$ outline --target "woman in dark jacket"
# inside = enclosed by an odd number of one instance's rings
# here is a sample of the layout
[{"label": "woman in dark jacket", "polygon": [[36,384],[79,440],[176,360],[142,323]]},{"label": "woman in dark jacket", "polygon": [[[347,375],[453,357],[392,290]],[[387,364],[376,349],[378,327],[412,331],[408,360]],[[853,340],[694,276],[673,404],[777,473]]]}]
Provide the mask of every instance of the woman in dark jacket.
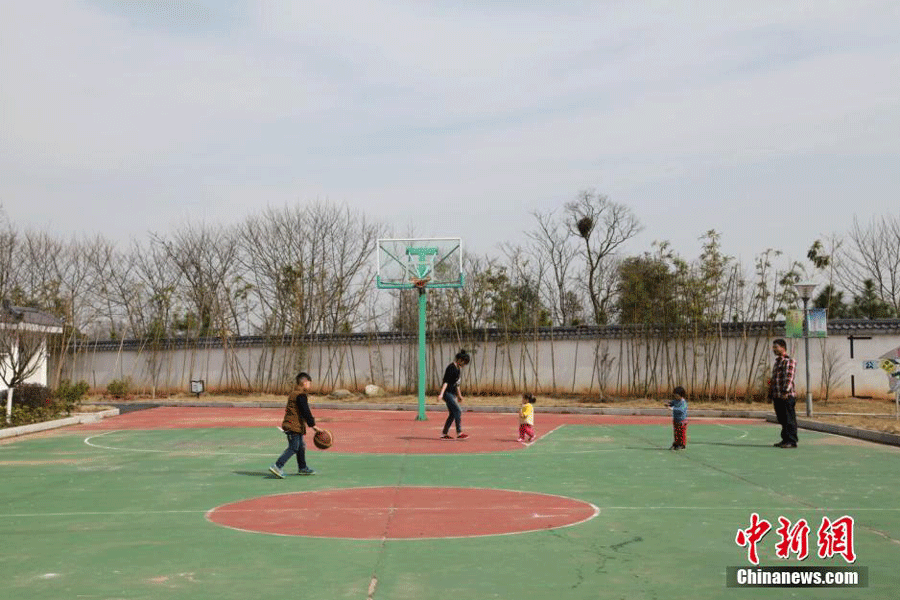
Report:
[{"label": "woman in dark jacket", "polygon": [[461,369],[470,362],[470,358],[464,349],[455,355],[455,361],[448,365],[445,372],[439,397],[445,401],[449,414],[442,431],[442,439],[452,439],[449,433],[450,427],[455,424],[457,439],[465,439],[470,436],[462,431],[461,420],[461,410],[459,403],[463,401],[459,388],[461,377]]}]

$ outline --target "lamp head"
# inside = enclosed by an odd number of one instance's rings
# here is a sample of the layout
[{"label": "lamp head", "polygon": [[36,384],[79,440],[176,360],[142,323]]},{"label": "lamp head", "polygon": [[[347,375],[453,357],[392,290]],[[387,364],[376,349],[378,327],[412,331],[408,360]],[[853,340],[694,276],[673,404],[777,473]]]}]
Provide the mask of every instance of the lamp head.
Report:
[{"label": "lamp head", "polygon": [[818,285],[814,283],[795,283],[794,286],[798,294],[803,301],[808,301],[812,296],[813,291]]}]

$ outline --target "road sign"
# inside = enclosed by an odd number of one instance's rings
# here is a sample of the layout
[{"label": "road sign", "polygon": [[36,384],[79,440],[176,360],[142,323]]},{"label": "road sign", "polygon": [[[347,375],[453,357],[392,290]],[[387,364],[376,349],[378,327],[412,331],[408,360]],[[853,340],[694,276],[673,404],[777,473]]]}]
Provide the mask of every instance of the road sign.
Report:
[{"label": "road sign", "polygon": [[887,358],[882,357],[875,359],[871,359],[862,361],[863,370],[882,370],[888,375],[890,392],[896,392],[900,391],[900,359],[896,358]]}]

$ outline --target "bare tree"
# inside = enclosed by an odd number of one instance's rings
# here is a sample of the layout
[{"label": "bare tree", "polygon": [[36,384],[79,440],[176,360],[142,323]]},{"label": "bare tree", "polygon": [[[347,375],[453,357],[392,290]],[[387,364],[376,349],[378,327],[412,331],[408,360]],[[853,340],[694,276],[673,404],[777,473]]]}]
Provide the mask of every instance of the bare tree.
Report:
[{"label": "bare tree", "polygon": [[384,227],[370,222],[347,207],[339,207],[332,204],[319,203],[307,208],[312,226],[306,237],[312,242],[311,255],[315,276],[311,278],[321,329],[328,332],[350,332],[363,321],[361,309],[367,296],[372,293],[374,277],[371,267],[371,254],[380,235],[385,231]]},{"label": "bare tree", "polygon": [[[84,256],[82,243],[74,239],[66,243],[43,232],[26,232],[18,249],[16,260],[20,261],[19,284],[10,297],[11,301],[26,307],[37,308],[63,320],[66,325],[65,335],[58,339],[60,344],[58,350],[62,354],[80,329],[92,319],[86,297],[90,287],[90,271]],[[58,369],[62,368],[64,361],[60,361]],[[59,379],[59,371],[54,375]]]},{"label": "bare tree", "polygon": [[220,286],[234,263],[233,258],[234,246],[225,230],[220,227],[197,226],[187,224],[173,234],[171,238],[153,236],[152,241],[165,250],[166,258],[176,266],[185,285],[178,288],[190,310],[181,325],[187,336],[207,336],[223,331],[219,302]]},{"label": "bare tree", "polygon": [[279,335],[287,334],[293,306],[300,301],[297,279],[301,276],[302,269],[297,266],[298,258],[296,253],[297,237],[303,235],[303,218],[290,213],[287,209],[277,210],[269,208],[258,216],[251,216],[241,226],[238,241],[242,249],[237,258],[242,262],[242,271],[248,275],[259,312],[257,330],[260,334]]},{"label": "bare tree", "polygon": [[91,264],[95,279],[94,292],[92,296],[96,318],[95,330],[96,337],[107,336],[113,339],[123,339],[127,337],[139,337],[146,334],[141,325],[141,307],[142,287],[136,277],[136,257],[143,252],[137,251],[127,253],[119,251],[114,244],[98,237],[88,249],[87,259]]},{"label": "bare tree", "polygon": [[61,283],[58,278],[58,264],[64,251],[63,244],[48,234],[37,232],[26,232],[22,238],[22,243],[18,245],[15,259],[20,263],[19,284],[10,300],[15,304],[42,309],[57,315],[64,315],[67,311],[60,291]]},{"label": "bare tree", "polygon": [[[164,352],[169,338],[175,336],[175,316],[188,310],[183,303],[178,292],[181,285],[181,274],[177,267],[168,257],[166,249],[159,243],[141,244],[134,242],[125,260],[130,272],[122,271],[117,280],[117,296],[124,305],[130,321],[133,336],[141,340],[142,350],[146,352],[146,360],[151,379],[151,392],[154,396],[166,361]],[[117,361],[116,367],[121,370],[121,363]],[[123,338],[120,342],[120,353],[124,342]],[[126,374],[119,372],[120,376],[124,378]]]},{"label": "bare tree", "polygon": [[826,338],[819,341],[822,360],[820,391],[824,391],[823,403],[827,403],[834,389],[837,388],[840,382],[846,375],[846,367],[845,360],[841,357],[841,353],[833,345],[829,345]]},{"label": "bare tree", "polygon": [[624,243],[639,233],[642,228],[637,219],[627,206],[610,201],[607,196],[590,190],[581,192],[577,200],[566,204],[566,209],[570,231],[583,240],[582,255],[586,263],[587,290],[592,305],[595,324],[606,324],[609,319],[609,304],[614,288],[610,283],[610,278],[614,276],[615,270],[611,268],[610,263],[616,250]]},{"label": "bare tree", "polygon": [[[276,364],[272,353],[261,361],[260,373],[266,382],[282,382],[287,370],[293,369],[301,362],[307,337],[314,334],[349,332],[364,326],[373,307],[366,305],[373,293],[374,271],[371,258],[377,240],[386,231],[383,226],[369,222],[359,214],[346,207],[332,203],[318,203],[313,205],[268,209],[260,215],[249,218],[240,229],[238,240],[240,251],[238,255],[246,288],[246,300],[253,308],[257,332],[274,337],[289,336],[295,351],[285,364]],[[335,374],[342,359],[338,356],[335,364],[329,363],[325,370]]]},{"label": "bare tree", "polygon": [[365,322],[365,301],[372,291],[374,273],[371,264],[371,254],[384,228],[343,207],[328,203],[322,203],[309,206],[267,210],[261,216],[250,218],[241,229],[239,241],[243,249],[240,257],[248,282],[252,284],[262,321],[261,328],[266,332],[303,334],[347,331]]},{"label": "bare tree", "polygon": [[180,286],[181,276],[176,266],[168,260],[165,248],[161,245],[152,243],[146,246],[135,243],[131,248],[129,262],[133,263],[133,273],[137,294],[128,294],[123,296],[123,301],[131,303],[128,311],[134,323],[134,333],[139,337],[161,338],[173,334],[173,317],[181,307],[175,293]]},{"label": "bare tree", "polygon": [[[499,261],[495,258],[465,253],[463,257],[463,267],[466,277],[462,288],[445,290],[444,293],[429,295],[430,317],[435,329],[454,329],[458,336],[468,335],[475,330],[487,326],[490,312],[490,290],[485,280],[498,269]],[[465,338],[460,337],[459,340],[462,346]]]},{"label": "bare tree", "polygon": [[836,278],[844,289],[850,291],[853,296],[861,296],[870,292],[866,288],[866,281],[871,281],[878,299],[891,306],[895,314],[900,314],[900,217],[893,215],[884,215],[863,227],[855,217],[848,238],[848,243],[838,249],[837,256]]},{"label": "bare tree", "polygon": [[0,298],[11,298],[15,288],[19,285],[18,276],[20,261],[16,260],[18,244],[18,237],[8,220],[5,212],[0,204]]},{"label": "bare tree", "polygon": [[526,234],[533,242],[533,251],[544,257],[549,277],[541,277],[542,288],[546,289],[547,304],[553,312],[553,323],[565,326],[575,324],[577,317],[578,299],[575,291],[580,286],[574,285],[571,272],[578,250],[570,231],[563,222],[552,213],[533,213],[537,223],[537,229]]},{"label": "bare tree", "polygon": [[240,263],[236,260],[239,246],[236,242],[237,235],[225,227],[185,225],[167,240],[155,235],[152,241],[164,249],[166,258],[175,266],[181,277],[181,285],[176,289],[189,309],[175,326],[187,337],[217,337],[221,342],[225,351],[225,368],[222,379],[216,384],[230,388],[244,389],[250,385],[249,377],[236,355],[232,342],[232,337],[240,334],[240,324],[235,302],[244,286],[238,267]]}]

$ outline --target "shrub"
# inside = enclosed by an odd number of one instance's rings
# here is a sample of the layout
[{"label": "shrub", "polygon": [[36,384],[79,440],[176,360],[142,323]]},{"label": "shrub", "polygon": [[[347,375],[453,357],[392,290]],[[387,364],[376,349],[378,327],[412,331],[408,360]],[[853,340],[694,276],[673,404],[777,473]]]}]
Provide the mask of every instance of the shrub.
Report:
[{"label": "shrub", "polygon": [[57,410],[57,406],[54,402],[51,406],[34,408],[26,406],[15,405],[15,398],[11,417],[6,425],[12,427],[49,421],[55,418],[62,416]]},{"label": "shrub", "polygon": [[48,408],[53,404],[51,390],[46,386],[39,384],[21,384],[14,389],[13,400],[13,404],[32,409],[43,409]]},{"label": "shrub", "polygon": [[74,385],[68,380],[62,380],[55,392],[54,396],[63,404],[67,413],[73,412],[78,406],[83,398],[87,393],[89,389],[88,383],[84,381],[80,381]]},{"label": "shrub", "polygon": [[1,411],[0,420],[0,427],[10,427],[42,422],[52,420],[71,413],[72,406],[60,399],[54,398],[48,387],[38,384],[23,384],[14,388],[12,413],[10,418],[6,418],[5,410]]},{"label": "shrub", "polygon": [[124,380],[112,380],[107,386],[107,394],[115,398],[125,398],[128,394],[131,382],[129,377]]}]

